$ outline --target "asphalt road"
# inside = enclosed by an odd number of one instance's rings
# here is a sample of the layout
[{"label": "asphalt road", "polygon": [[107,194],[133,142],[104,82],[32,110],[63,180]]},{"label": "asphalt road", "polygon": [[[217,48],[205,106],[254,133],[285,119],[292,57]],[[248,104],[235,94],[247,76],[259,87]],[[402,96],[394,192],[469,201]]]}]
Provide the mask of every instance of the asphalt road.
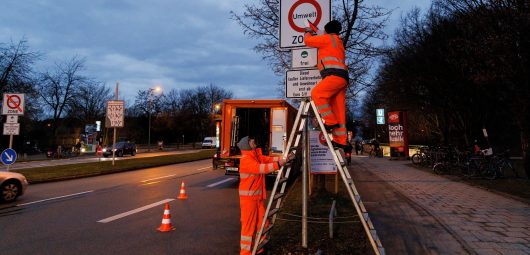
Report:
[{"label": "asphalt road", "polygon": [[[58,182],[30,185],[27,193],[12,204],[0,204],[0,254],[203,254],[237,254],[239,250],[239,206],[236,178],[225,176],[222,170],[212,170],[210,159],[173,165],[81,179]],[[170,204],[171,221],[176,230],[162,233],[155,230],[160,226],[166,201]],[[177,200],[181,185],[181,180],[185,180],[188,200]]]}]

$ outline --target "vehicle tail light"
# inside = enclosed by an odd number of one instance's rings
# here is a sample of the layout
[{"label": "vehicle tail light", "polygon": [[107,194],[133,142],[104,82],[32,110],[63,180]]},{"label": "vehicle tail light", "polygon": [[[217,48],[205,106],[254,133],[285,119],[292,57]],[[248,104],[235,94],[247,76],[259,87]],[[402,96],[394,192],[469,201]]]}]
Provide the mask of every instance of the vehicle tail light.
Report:
[{"label": "vehicle tail light", "polygon": [[228,167],[233,167],[235,165],[234,162],[230,161],[229,162],[225,162],[225,164],[224,165]]}]

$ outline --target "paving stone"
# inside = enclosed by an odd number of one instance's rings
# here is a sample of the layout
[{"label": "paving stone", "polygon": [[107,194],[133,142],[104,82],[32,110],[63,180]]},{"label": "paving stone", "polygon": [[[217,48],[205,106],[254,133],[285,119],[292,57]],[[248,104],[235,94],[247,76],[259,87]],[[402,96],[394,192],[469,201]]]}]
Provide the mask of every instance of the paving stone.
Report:
[{"label": "paving stone", "polygon": [[530,205],[521,202],[502,195],[469,185],[463,182],[459,182],[408,166],[409,162],[381,160],[376,161],[364,159],[362,163],[369,165],[368,170],[388,182],[399,190],[407,197],[433,214],[448,227],[452,229],[454,234],[460,236],[477,254],[530,254]]},{"label": "paving stone", "polygon": [[507,255],[528,255],[528,253],[524,251],[515,249],[496,249],[500,254]]},{"label": "paving stone", "polygon": [[500,255],[503,254],[498,251],[494,249],[475,249],[475,252],[480,255]]},{"label": "paving stone", "polygon": [[518,243],[525,244],[529,242],[527,240],[523,238],[513,237],[505,237],[503,238],[505,242],[510,243]]},{"label": "paving stone", "polygon": [[514,232],[506,231],[508,232],[504,232],[502,233],[508,237],[517,237],[524,238],[528,237],[528,235],[522,232]]}]

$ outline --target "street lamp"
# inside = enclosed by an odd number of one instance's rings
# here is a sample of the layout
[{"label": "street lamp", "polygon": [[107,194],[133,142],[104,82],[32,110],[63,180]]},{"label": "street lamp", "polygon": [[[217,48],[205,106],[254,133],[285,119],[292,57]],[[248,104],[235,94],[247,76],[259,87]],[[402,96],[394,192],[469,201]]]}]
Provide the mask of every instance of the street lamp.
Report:
[{"label": "street lamp", "polygon": [[160,92],[161,90],[161,88],[157,86],[158,87],[153,88],[149,88],[149,92],[148,90],[149,96],[149,100],[148,125],[148,152],[152,151],[151,150],[151,120],[152,102],[152,98],[153,92]]}]

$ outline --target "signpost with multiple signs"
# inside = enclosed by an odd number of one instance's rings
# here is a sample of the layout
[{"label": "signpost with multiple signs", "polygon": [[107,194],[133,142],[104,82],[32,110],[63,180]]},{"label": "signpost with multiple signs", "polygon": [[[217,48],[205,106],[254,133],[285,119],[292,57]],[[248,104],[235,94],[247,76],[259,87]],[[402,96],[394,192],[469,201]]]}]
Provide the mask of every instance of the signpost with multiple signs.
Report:
[{"label": "signpost with multiple signs", "polygon": [[331,20],[331,0],[280,0],[280,48],[292,48],[292,69],[286,72],[286,98],[304,98],[310,96],[312,88],[322,79],[317,68],[317,56],[318,52],[316,48],[307,48],[304,41],[304,36],[305,28],[309,22],[320,28],[325,24]]},{"label": "signpost with multiple signs", "polygon": [[10,135],[9,144],[9,148],[3,151],[1,157],[4,164],[8,165],[8,172],[9,170],[9,165],[13,164],[16,160],[16,152],[12,148],[14,135],[19,135],[20,131],[20,125],[18,122],[18,116],[24,115],[25,94],[21,93],[4,93],[3,96],[2,111],[2,115],[6,115],[6,121],[3,125],[3,135]]}]

